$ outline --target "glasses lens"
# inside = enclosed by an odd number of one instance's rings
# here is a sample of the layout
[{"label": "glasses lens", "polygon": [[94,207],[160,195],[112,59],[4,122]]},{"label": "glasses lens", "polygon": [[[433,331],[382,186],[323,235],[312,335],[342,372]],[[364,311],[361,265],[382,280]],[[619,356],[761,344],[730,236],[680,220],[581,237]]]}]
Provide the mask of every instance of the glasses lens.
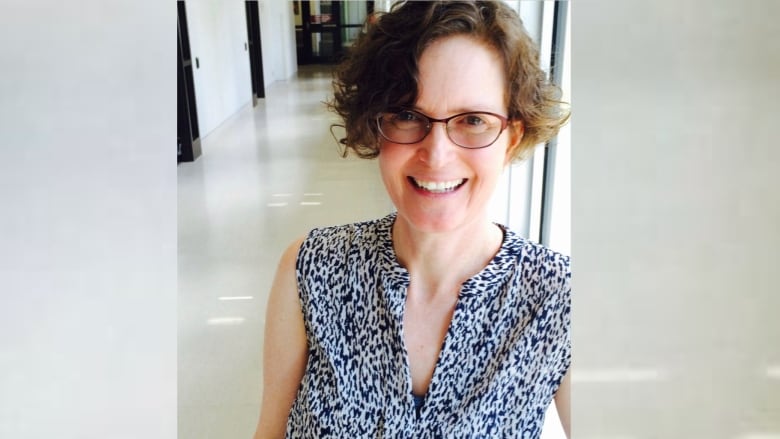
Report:
[{"label": "glasses lens", "polygon": [[412,111],[405,111],[385,113],[379,116],[378,121],[379,130],[383,137],[392,142],[402,144],[409,144],[418,142],[424,138],[428,131],[429,121],[422,115]]},{"label": "glasses lens", "polygon": [[465,113],[449,120],[447,124],[447,130],[452,141],[460,146],[468,148],[481,148],[492,144],[499,136],[503,129],[503,120],[496,116],[488,113]]}]

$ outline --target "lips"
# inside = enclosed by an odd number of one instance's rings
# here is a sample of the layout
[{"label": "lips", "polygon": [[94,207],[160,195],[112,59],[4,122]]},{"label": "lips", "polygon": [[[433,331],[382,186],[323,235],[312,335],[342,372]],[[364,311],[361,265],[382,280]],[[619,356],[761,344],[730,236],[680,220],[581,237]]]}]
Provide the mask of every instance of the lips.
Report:
[{"label": "lips", "polygon": [[413,177],[408,177],[409,181],[417,188],[433,193],[445,193],[455,191],[467,181],[465,178],[447,181],[431,181],[419,180]]}]

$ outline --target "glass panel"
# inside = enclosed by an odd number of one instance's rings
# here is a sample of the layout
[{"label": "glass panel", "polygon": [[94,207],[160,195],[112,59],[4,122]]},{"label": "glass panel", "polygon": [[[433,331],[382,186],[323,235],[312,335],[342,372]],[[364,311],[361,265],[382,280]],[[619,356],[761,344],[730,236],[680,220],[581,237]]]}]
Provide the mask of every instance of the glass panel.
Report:
[{"label": "glass panel", "polygon": [[[571,155],[571,122],[560,129],[557,140],[555,159],[555,168],[550,219],[549,240],[548,246],[553,249],[566,254],[571,254],[571,218],[570,214],[571,206],[571,183],[570,179]],[[563,92],[562,101],[571,102],[571,91],[570,68],[571,57],[570,48],[570,21],[569,17],[570,9],[566,9],[567,14],[563,50],[561,87]]]},{"label": "glass panel", "polygon": [[332,1],[324,1],[310,0],[310,13],[309,22],[312,24],[318,24],[335,23],[336,21],[332,14]]},{"label": "glass panel", "polygon": [[354,42],[360,33],[362,29],[361,27],[356,27],[352,28],[342,28],[342,43],[343,47],[350,47]]},{"label": "glass panel", "polygon": [[367,14],[368,6],[366,1],[345,1],[341,3],[341,23],[345,26],[352,26],[342,28],[342,48],[349,48],[362,30]]},{"label": "glass panel", "polygon": [[345,1],[341,3],[341,23],[348,25],[361,25],[363,24],[367,14],[367,1]]},{"label": "glass panel", "polygon": [[320,33],[311,33],[311,40],[312,56],[315,57],[319,57],[320,55],[320,42],[321,40]]},{"label": "glass panel", "polygon": [[332,32],[313,32],[311,36],[312,42],[312,55],[315,57],[322,57],[329,58],[334,56],[334,36]]}]

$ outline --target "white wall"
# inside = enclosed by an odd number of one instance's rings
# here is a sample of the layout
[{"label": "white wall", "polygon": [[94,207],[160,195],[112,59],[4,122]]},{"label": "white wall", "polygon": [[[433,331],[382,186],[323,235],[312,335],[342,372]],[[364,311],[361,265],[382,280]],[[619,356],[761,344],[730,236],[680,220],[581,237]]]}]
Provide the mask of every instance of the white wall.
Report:
[{"label": "white wall", "polygon": [[206,137],[210,132],[245,105],[251,101],[252,90],[250,76],[249,54],[245,46],[247,39],[247,28],[244,2],[234,1],[225,2],[217,0],[186,1],[186,8],[191,51],[194,64],[196,56],[199,60],[199,68],[193,69],[198,118],[201,138]]},{"label": "white wall", "polygon": [[79,2],[4,0],[0,3],[0,201],[0,438],[121,438],[174,439],[177,433],[177,169],[174,148],[177,124],[173,32],[177,9],[169,2],[84,0]]},{"label": "white wall", "polygon": [[258,2],[261,27],[262,51],[264,80],[266,87],[276,81],[288,79],[297,72],[297,60],[295,38],[294,16],[292,10],[292,1],[264,0]]}]

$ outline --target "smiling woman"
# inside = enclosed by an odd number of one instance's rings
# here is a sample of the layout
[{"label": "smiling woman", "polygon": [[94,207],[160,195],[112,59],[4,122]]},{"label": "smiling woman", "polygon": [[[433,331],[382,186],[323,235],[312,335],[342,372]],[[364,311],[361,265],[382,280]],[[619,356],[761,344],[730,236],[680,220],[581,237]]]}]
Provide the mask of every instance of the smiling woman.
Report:
[{"label": "smiling woman", "polygon": [[[495,225],[488,220],[488,204],[502,171],[513,151],[518,145],[523,133],[522,121],[511,121],[509,132],[500,128],[507,126],[494,122],[493,129],[486,138],[472,136],[468,147],[461,146],[453,138],[466,140],[459,125],[450,127],[461,118],[457,117],[439,127],[428,128],[425,136],[413,144],[398,143],[388,139],[380,139],[379,163],[385,185],[401,219],[394,229],[404,235],[409,234],[412,242],[424,242],[425,236],[416,236],[417,232],[453,232],[491,243],[492,247],[485,250],[488,261],[500,246],[501,238]],[[461,114],[464,110],[489,112],[493,114],[506,113],[504,86],[506,81],[499,53],[470,36],[456,35],[435,41],[424,51],[419,61],[419,92],[415,107],[427,113],[445,117],[450,114]],[[435,190],[447,182],[455,182],[447,191]],[[451,236],[446,243],[458,243],[457,236]],[[506,119],[504,116],[494,116],[494,120]],[[485,261],[474,261],[478,265]]]},{"label": "smiling woman", "polygon": [[341,144],[362,158],[378,158],[383,183],[397,211],[377,220],[314,230],[290,246],[282,258],[269,300],[264,357],[264,387],[261,414],[255,438],[300,437],[539,437],[547,407],[555,397],[564,427],[568,432],[568,370],[571,363],[569,258],[526,240],[488,218],[488,204],[503,168],[552,135],[568,119],[538,64],[538,53],[516,13],[501,2],[404,2],[369,24],[336,74],[332,109],[342,117],[347,132]]}]

